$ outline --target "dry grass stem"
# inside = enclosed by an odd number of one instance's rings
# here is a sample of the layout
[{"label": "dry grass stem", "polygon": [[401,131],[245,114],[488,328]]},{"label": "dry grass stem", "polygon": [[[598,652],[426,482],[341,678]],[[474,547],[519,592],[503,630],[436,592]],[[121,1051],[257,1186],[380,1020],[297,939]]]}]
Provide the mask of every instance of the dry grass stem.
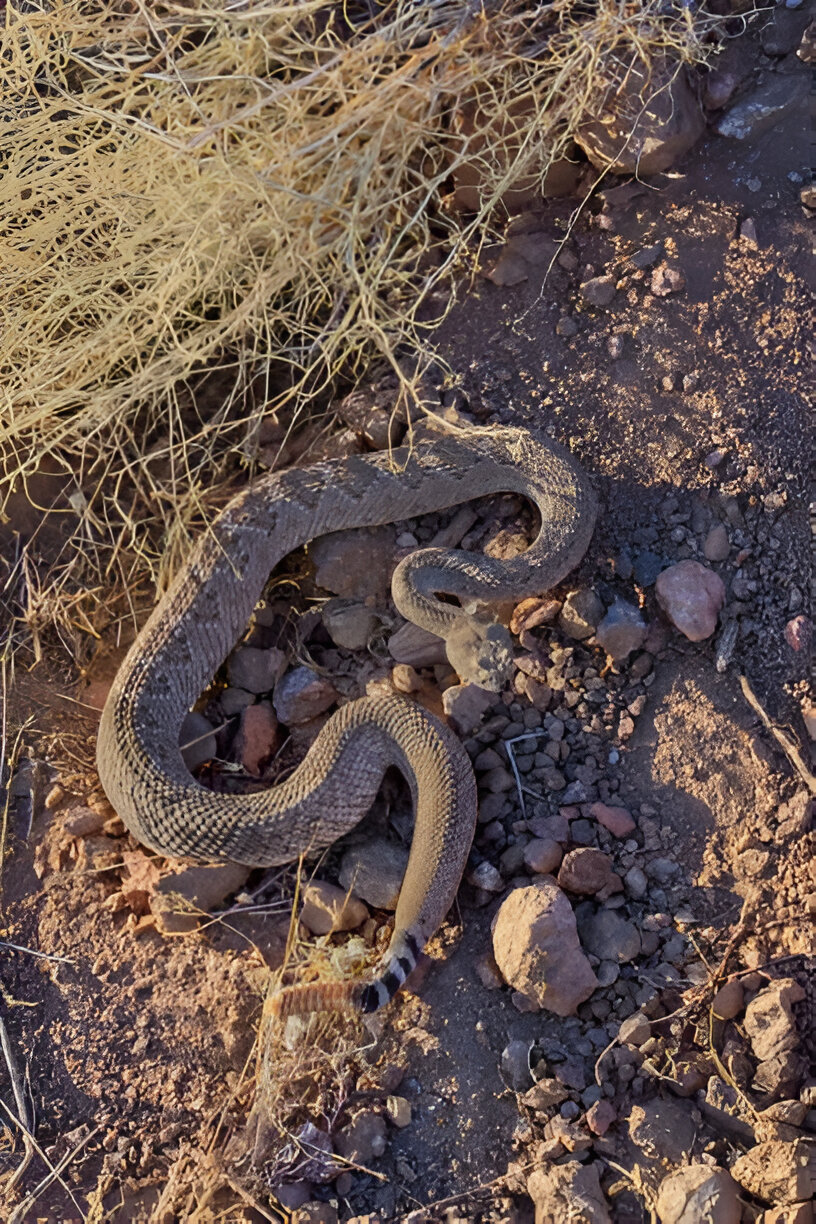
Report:
[{"label": "dry grass stem", "polygon": [[[7,4],[0,60],[4,129],[0,191],[0,375],[0,508],[13,514],[12,491],[23,490],[60,530],[59,561],[39,568],[33,550],[26,560],[24,616],[36,647],[45,627],[58,626],[70,651],[108,625],[133,620],[155,586],[164,587],[186,550],[190,529],[216,512],[239,464],[252,469],[262,417],[273,409],[325,408],[338,379],[352,380],[376,354],[395,369],[403,398],[419,396],[419,362],[403,367],[400,351],[422,352],[430,325],[445,314],[490,225],[490,212],[506,187],[522,179],[540,183],[602,91],[615,89],[633,68],[701,59],[712,19],[666,10],[661,0],[599,0],[589,7],[562,0],[535,7],[514,0],[475,6],[465,0],[398,0],[376,12],[354,0],[239,6],[204,0],[192,5],[116,0]],[[465,161],[478,164],[483,196],[479,215],[462,215],[450,206],[451,173]],[[476,132],[468,137],[457,118],[463,102],[476,106]]]}]

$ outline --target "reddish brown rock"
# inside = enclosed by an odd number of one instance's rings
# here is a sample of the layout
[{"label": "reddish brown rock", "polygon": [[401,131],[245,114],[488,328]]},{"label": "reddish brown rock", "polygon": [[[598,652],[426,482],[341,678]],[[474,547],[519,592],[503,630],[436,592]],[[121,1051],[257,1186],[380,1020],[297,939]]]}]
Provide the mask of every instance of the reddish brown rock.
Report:
[{"label": "reddish brown rock", "polygon": [[601,1098],[591,1106],[586,1115],[586,1122],[591,1132],[599,1136],[603,1136],[609,1128],[617,1119],[617,1114],[615,1108],[607,1098]]},{"label": "reddish brown rock", "polygon": [[732,1176],[744,1189],[766,1203],[778,1206],[811,1200],[814,1188],[809,1169],[809,1144],[804,1140],[798,1139],[793,1142],[773,1140],[758,1144],[736,1160],[731,1169]]},{"label": "reddish brown rock", "polygon": [[721,1019],[733,1019],[742,1011],[744,1000],[744,990],[741,982],[736,978],[727,982],[717,990],[712,1001],[712,1010],[714,1015]]},{"label": "reddish brown rock", "polygon": [[612,874],[612,864],[608,856],[598,849],[588,847],[570,851],[565,857],[558,874],[558,884],[569,891],[581,895],[592,895],[600,891],[609,884]]},{"label": "reddish brown rock", "polygon": [[595,802],[589,807],[590,815],[617,838],[627,837],[636,827],[636,823],[628,810],[622,807],[610,806],[601,802]]},{"label": "reddish brown rock", "polygon": [[648,69],[636,63],[628,66],[625,81],[599,76],[600,88],[588,105],[586,122],[579,128],[577,139],[595,168],[617,174],[637,174],[640,178],[669,169],[703,134],[705,123],[697,98],[684,71],[678,72],[675,64],[653,62]]},{"label": "reddish brown rock", "polygon": [[220,864],[196,864],[164,876],[157,882],[149,904],[159,930],[166,934],[178,934],[197,930],[201,917],[224,902],[226,898],[241,888],[248,878],[250,869],[240,864],[224,863]]},{"label": "reddish brown rock", "polygon": [[524,849],[524,863],[528,870],[538,874],[547,874],[555,872],[561,863],[563,851],[558,842],[551,838],[533,838]]},{"label": "reddish brown rock", "polygon": [[273,703],[277,716],[285,726],[307,723],[327,710],[337,699],[338,694],[331,682],[308,667],[302,666],[291,670],[278,681],[274,688]]},{"label": "reddish brown rock", "polygon": [[265,765],[269,763],[279,744],[278,722],[270,703],[265,701],[247,707],[242,711],[236,746],[238,758],[246,771],[255,776],[260,776]]},{"label": "reddish brown rock", "polygon": [[349,849],[343,856],[339,873],[340,884],[346,889],[351,889],[372,907],[392,910],[396,907],[408,858],[408,849],[382,838],[372,838],[365,845]]},{"label": "reddish brown rock", "polygon": [[334,594],[363,601],[372,596],[379,604],[385,600],[390,589],[391,576],[396,563],[396,553],[393,529],[385,527],[373,527],[341,531],[322,536],[309,546],[309,554],[315,566],[315,580],[318,585]]},{"label": "reddish brown rock", "polygon": [[599,1165],[595,1163],[581,1165],[574,1160],[562,1165],[543,1164],[529,1175],[527,1182],[527,1191],[535,1206],[535,1224],[553,1224],[557,1222],[572,1220],[593,1224],[611,1224],[611,1218],[599,1178]]},{"label": "reddish brown rock", "polygon": [[702,1221],[707,1221],[711,1224],[739,1224],[741,1216],[738,1188],[731,1176],[725,1169],[702,1164],[692,1164],[676,1170],[665,1178],[659,1188],[656,1209],[661,1224],[698,1224]]},{"label": "reddish brown rock", "polygon": [[479,726],[486,711],[496,701],[496,694],[488,691],[475,684],[467,683],[463,684],[455,684],[445,689],[442,695],[443,710],[449,722],[459,734],[467,735]]},{"label": "reddish brown rock", "polygon": [[744,1023],[745,1031],[749,1038],[756,1058],[763,1062],[788,1052],[795,1048],[799,1041],[792,1005],[805,999],[804,990],[794,978],[776,980],[756,995],[746,1007]]}]

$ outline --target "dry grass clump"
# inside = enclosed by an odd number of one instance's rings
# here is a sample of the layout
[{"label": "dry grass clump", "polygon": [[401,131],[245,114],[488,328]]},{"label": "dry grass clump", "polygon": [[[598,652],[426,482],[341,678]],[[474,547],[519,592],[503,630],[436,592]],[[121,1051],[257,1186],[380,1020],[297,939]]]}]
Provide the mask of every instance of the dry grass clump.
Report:
[{"label": "dry grass clump", "polygon": [[[667,11],[662,0],[555,0],[550,4],[440,0],[249,2],[124,0],[44,0],[6,8],[0,60],[0,376],[3,430],[0,439],[0,507],[13,514],[12,490],[61,515],[60,562],[30,589],[26,612],[33,624],[55,623],[87,633],[81,614],[98,614],[99,594],[165,584],[183,552],[191,523],[215,509],[237,462],[252,466],[259,422],[270,409],[325,402],[338,375],[351,378],[374,353],[392,361],[402,341],[420,348],[429,313],[444,313],[464,252],[506,185],[526,175],[543,176],[580,122],[602,65],[645,65],[669,55],[678,64],[703,55],[703,35],[684,10]],[[462,218],[444,206],[452,169],[469,156],[469,140],[451,119],[460,103],[478,98],[480,130],[490,137],[477,147],[485,200],[479,217]],[[527,100],[537,119],[520,130],[512,119]]]}]

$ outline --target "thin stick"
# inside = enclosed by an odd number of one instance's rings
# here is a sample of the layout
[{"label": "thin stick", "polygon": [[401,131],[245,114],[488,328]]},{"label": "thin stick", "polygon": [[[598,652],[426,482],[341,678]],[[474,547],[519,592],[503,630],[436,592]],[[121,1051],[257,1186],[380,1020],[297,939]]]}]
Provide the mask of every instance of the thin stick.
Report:
[{"label": "thin stick", "polygon": [[541,801],[545,801],[545,795],[530,789],[522,784],[519,770],[515,758],[514,745],[519,742],[546,738],[546,731],[535,731],[519,735],[505,742],[509,761],[516,783],[522,817],[526,820],[526,807],[524,799],[525,794]]},{"label": "thin stick", "polygon": [[754,693],[748,680],[744,675],[740,675],[740,683],[743,694],[751,707],[759,716],[763,724],[770,732],[782,748],[789,760],[801,777],[812,794],[816,794],[816,777],[807,766],[798,747],[790,737],[773,723]]},{"label": "thin stick", "polygon": [[48,954],[43,953],[30,948],[6,941],[0,939],[0,947],[4,947],[12,949],[16,951],[26,953],[35,957],[58,963],[65,963],[74,966],[75,962],[67,957]]},{"label": "thin stick", "polygon": [[0,1015],[0,1045],[8,1070],[15,1102],[20,1119],[24,1148],[23,1159],[11,1176],[6,1185],[6,1191],[12,1191],[24,1174],[34,1154],[34,1143],[30,1134],[31,1121],[20,1072],[4,1020]]},{"label": "thin stick", "polygon": [[[70,1188],[61,1175],[66,1168],[87,1144],[101,1129],[101,1125],[97,1125],[88,1135],[77,1143],[61,1160],[56,1166],[51,1163],[33,1136],[29,1136],[36,1152],[47,1164],[49,1172],[14,1210],[9,1217],[8,1224],[25,1224],[29,1212],[38,1198],[53,1181],[57,1180],[70,1197],[82,1219],[86,1221],[87,1217]],[[8,1114],[19,1125],[19,1121],[4,1103],[0,1101]]]}]

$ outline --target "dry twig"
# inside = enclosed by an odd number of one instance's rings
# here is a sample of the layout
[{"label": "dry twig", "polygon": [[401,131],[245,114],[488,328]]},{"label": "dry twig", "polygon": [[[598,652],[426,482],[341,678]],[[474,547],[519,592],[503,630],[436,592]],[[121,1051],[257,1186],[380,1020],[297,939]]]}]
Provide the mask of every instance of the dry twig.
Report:
[{"label": "dry twig", "polygon": [[816,777],[808,767],[797,745],[791,737],[774,724],[756,696],[746,676],[740,675],[740,683],[743,694],[751,707],[757,714],[766,728],[777,741],[796,770],[812,794],[816,794]]}]

